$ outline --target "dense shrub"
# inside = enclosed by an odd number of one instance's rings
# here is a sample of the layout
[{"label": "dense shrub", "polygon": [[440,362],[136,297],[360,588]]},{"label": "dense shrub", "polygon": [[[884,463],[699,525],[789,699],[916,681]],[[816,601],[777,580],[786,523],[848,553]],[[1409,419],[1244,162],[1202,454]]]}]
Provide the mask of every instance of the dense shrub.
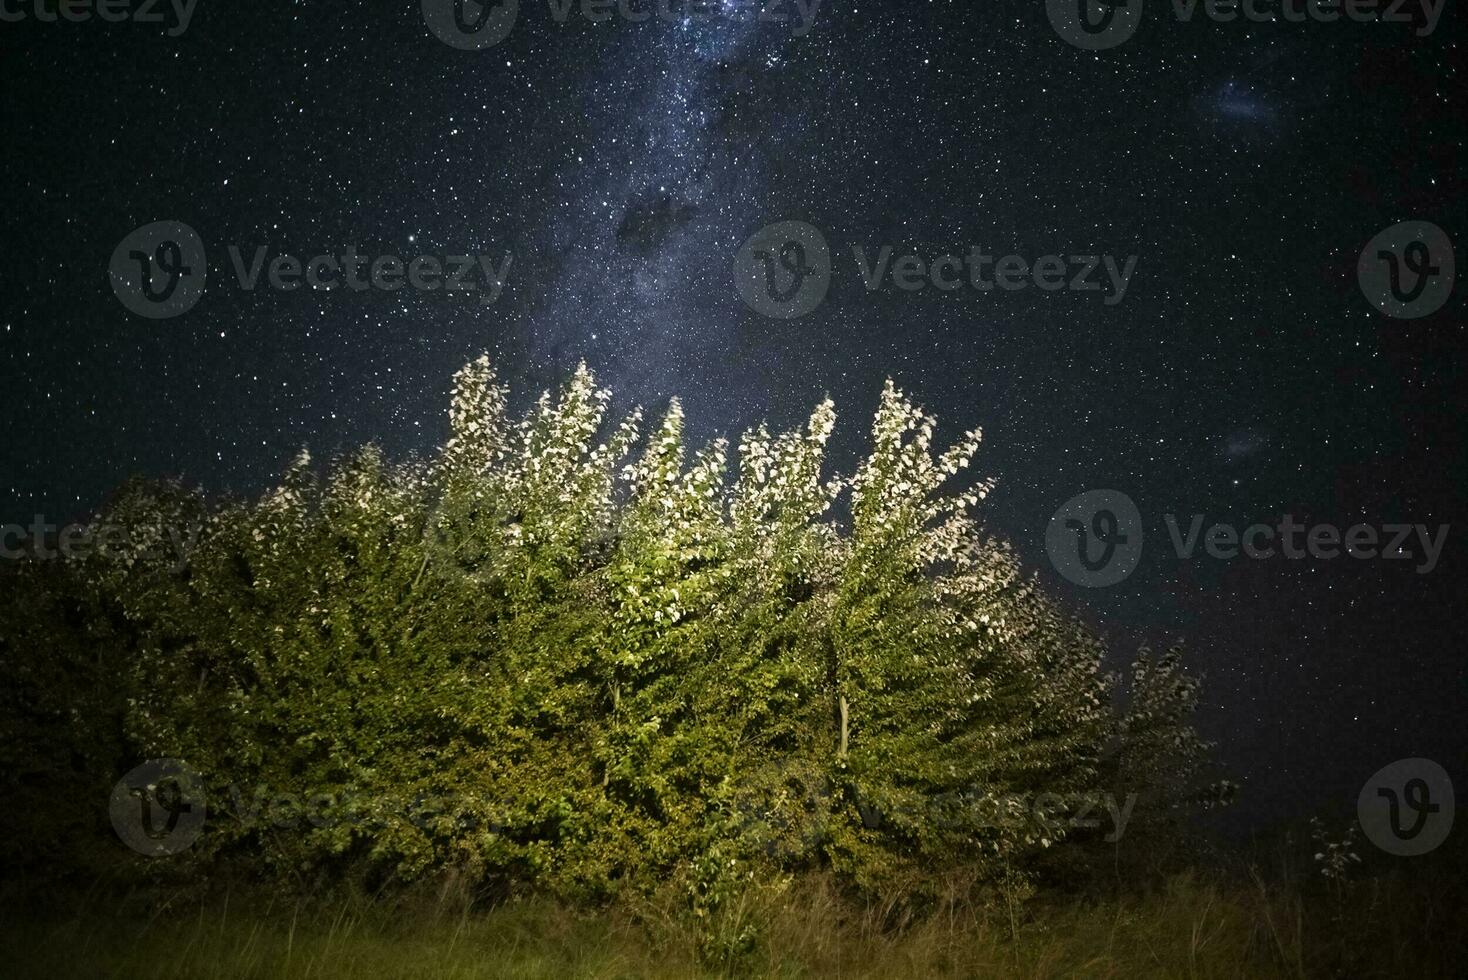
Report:
[{"label": "dense shrub", "polygon": [[[981,440],[976,430],[940,454],[931,446],[935,423],[888,383],[873,424],[871,453],[849,479],[829,475],[823,454],[837,417],[828,400],[801,431],[744,433],[732,474],[724,441],[688,453],[676,400],[643,440],[641,413],[608,425],[608,395],[585,368],[516,421],[486,358],[456,375],[449,441],[432,461],[392,464],[370,446],[319,471],[304,452],[276,488],[255,502],[212,505],[176,486],[128,486],[97,521],[128,528],[127,540],[63,567],[32,562],[8,577],[21,600],[1,638],[7,780],[30,791],[31,819],[44,819],[61,783],[86,829],[106,828],[103,793],[123,768],[148,757],[180,758],[204,777],[209,829],[181,860],[246,859],[266,873],[300,881],[349,873],[405,882],[448,870],[474,881],[592,901],[674,880],[698,912],[714,912],[743,880],[820,867],[867,891],[918,888],[937,871],[995,876],[1073,835],[1062,820],[1016,802],[1054,793],[1064,807],[1093,793],[1138,792],[1137,817],[1158,820],[1194,794],[1204,747],[1188,725],[1197,692],[1173,656],[1139,659],[1125,710],[1096,640],[1042,597],[972,515],[990,487],[964,476]],[[68,834],[51,823],[46,859],[65,866]],[[191,543],[184,563],[159,546],[170,535]]]}]

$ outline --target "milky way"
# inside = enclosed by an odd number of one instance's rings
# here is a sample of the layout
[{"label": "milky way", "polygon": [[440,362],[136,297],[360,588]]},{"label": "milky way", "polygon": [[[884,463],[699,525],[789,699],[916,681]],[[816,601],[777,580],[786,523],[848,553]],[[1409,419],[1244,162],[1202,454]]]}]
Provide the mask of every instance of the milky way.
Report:
[{"label": "milky way", "polygon": [[629,38],[596,70],[600,80],[588,86],[590,96],[578,106],[596,139],[555,181],[566,193],[533,225],[532,252],[555,257],[543,303],[537,303],[526,330],[539,357],[586,349],[627,352],[605,376],[616,387],[675,388],[676,364],[727,343],[726,333],[737,317],[727,285],[728,255],[744,229],[761,220],[760,203],[771,174],[756,148],[732,141],[742,88],[756,84],[761,67],[777,59],[789,33],[744,16],[695,25],[646,25],[645,36]]}]

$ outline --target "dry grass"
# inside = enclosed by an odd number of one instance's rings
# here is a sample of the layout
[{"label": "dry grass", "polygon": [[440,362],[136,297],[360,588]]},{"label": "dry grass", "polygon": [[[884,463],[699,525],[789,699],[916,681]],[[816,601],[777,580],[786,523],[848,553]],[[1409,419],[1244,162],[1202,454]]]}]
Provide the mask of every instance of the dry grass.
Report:
[{"label": "dry grass", "polygon": [[[514,902],[483,911],[455,902],[340,901],[330,908],[224,898],[156,903],[150,909],[90,901],[79,913],[7,915],[0,939],[5,975],[21,977],[336,978],[684,978],[704,976],[1130,978],[1457,976],[1465,955],[1461,892],[1444,895],[1407,880],[1358,882],[1338,901],[1327,891],[1179,875],[1147,893],[1099,900],[1007,902],[1001,893],[986,901],[953,901],[904,923],[894,907],[853,906],[824,881],[749,892],[710,927],[696,929],[672,908],[651,906],[631,911],[578,914],[544,901]],[[738,951],[721,965],[709,963],[707,935]]]}]

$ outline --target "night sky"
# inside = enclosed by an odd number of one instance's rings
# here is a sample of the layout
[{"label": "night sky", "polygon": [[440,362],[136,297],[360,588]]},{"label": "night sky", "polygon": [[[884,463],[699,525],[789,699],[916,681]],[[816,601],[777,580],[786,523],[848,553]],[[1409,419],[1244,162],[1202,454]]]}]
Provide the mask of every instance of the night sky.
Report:
[{"label": "night sky", "polygon": [[[436,38],[418,2],[199,2],[183,32],[165,3],[165,24],[37,21],[31,0],[5,0],[28,19],[0,25],[3,290],[0,294],[0,523],[83,520],[128,475],[176,476],[216,494],[258,494],[304,444],[319,459],[371,440],[398,458],[429,452],[446,437],[449,376],[486,350],[524,404],[585,359],[625,405],[682,397],[696,438],[800,422],[827,392],[842,413],[832,450],[838,466],[855,466],[886,376],[940,417],[945,437],[980,424],[986,435],[974,469],[999,478],[986,518],[1048,587],[1107,637],[1121,662],[1142,642],[1183,641],[1206,681],[1203,726],[1244,791],[1231,823],[1242,830],[1352,808],[1364,780],[1396,758],[1428,756],[1466,787],[1465,529],[1464,286],[1436,312],[1411,320],[1380,313],[1357,285],[1357,258],[1374,235],[1402,221],[1432,221],[1459,247],[1468,239],[1459,11],[1449,7],[1429,37],[1408,24],[1185,22],[1154,0],[1133,38],[1110,50],[1084,51],[1059,37],[1040,2],[826,0],[806,28],[793,2],[762,23],[746,1],[711,19],[591,22],[575,4],[562,23],[544,0],[526,0],[504,41],[471,51]],[[1451,524],[1440,562],[1426,575],[1404,561],[1179,558],[1166,543],[1165,514],[1234,523]],[[511,257],[503,293],[240,288],[228,250],[268,253]],[[1120,302],[1104,291],[867,288],[854,249],[873,259],[888,244],[900,255],[1137,256]],[[1045,551],[1046,524],[1065,501],[1099,487],[1126,493],[1138,507],[1149,544],[1135,573],[1111,588],[1082,588],[1057,573]],[[165,320],[129,313],[108,281],[113,250],[137,228],[166,219],[194,228],[208,252],[208,288],[191,311]],[[826,302],[799,319],[767,317],[740,299],[733,263],[750,236],[779,221],[809,222],[828,239],[834,268]]]}]

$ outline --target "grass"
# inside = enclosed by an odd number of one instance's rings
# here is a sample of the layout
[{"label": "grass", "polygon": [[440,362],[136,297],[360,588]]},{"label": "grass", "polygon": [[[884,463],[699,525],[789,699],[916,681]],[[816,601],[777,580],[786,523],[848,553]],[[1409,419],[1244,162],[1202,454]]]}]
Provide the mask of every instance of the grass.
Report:
[{"label": "grass", "polygon": [[892,908],[851,905],[825,881],[751,893],[710,930],[719,935],[758,935],[720,965],[711,964],[699,930],[667,908],[578,913],[544,900],[524,900],[481,910],[460,902],[345,899],[328,905],[219,895],[208,899],[87,901],[69,910],[10,912],[0,928],[0,960],[8,977],[309,978],[681,978],[731,976],[826,977],[1118,977],[1455,977],[1468,961],[1461,887],[1448,894],[1405,877],[1360,881],[1343,890],[1269,885],[1261,877],[1232,879],[1181,874],[1144,893],[1098,899],[954,901],[912,922],[897,923]]}]

